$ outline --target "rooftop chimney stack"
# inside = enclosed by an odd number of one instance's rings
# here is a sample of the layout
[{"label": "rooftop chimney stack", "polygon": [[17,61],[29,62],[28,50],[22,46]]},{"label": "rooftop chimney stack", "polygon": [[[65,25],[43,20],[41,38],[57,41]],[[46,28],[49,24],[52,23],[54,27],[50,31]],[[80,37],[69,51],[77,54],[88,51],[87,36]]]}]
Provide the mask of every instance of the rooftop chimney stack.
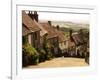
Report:
[{"label": "rooftop chimney stack", "polygon": [[29,11],[29,14],[31,14],[31,11]]},{"label": "rooftop chimney stack", "polygon": [[38,17],[37,10],[36,12],[35,10],[33,15],[33,11],[29,11],[28,15],[30,16],[33,21],[35,19],[38,23]]},{"label": "rooftop chimney stack", "polygon": [[38,16],[37,11],[34,11],[34,12],[33,16],[36,21],[38,22]]},{"label": "rooftop chimney stack", "polygon": [[51,27],[52,26],[51,21],[48,21],[48,23]]},{"label": "rooftop chimney stack", "polygon": [[58,31],[60,27],[59,26],[58,24],[56,27]]},{"label": "rooftop chimney stack", "polygon": [[32,11],[29,11],[28,15],[32,18],[30,19],[33,19]]}]

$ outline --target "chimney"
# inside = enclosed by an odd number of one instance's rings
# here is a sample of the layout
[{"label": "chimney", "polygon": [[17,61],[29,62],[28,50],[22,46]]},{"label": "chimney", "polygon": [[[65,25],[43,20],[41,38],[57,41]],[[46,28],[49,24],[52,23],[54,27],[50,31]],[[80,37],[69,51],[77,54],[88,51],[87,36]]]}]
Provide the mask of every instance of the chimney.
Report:
[{"label": "chimney", "polygon": [[29,11],[28,15],[30,16],[33,21],[35,19],[38,23],[38,16],[37,11],[34,11],[34,15],[32,11]]},{"label": "chimney", "polygon": [[58,24],[56,27],[58,31],[60,27],[59,26]]},{"label": "chimney", "polygon": [[32,11],[29,11],[28,15],[32,18],[30,19],[33,19],[33,16]]},{"label": "chimney", "polygon": [[31,11],[29,11],[29,14],[31,14]]},{"label": "chimney", "polygon": [[33,17],[38,23],[38,16],[37,11],[34,11]]},{"label": "chimney", "polygon": [[48,21],[48,23],[51,27],[52,26],[51,21]]}]

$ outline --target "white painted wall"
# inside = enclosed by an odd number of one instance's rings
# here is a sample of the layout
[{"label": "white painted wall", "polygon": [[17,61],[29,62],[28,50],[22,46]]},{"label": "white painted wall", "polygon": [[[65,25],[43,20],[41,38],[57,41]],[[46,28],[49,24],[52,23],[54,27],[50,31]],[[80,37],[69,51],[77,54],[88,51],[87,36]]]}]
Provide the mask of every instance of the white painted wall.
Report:
[{"label": "white painted wall", "polygon": [[59,46],[61,50],[68,49],[68,42],[67,40],[65,44],[65,42],[59,43]]},{"label": "white painted wall", "polygon": [[33,35],[29,34],[28,36],[28,40],[29,44],[32,44],[32,37],[31,36]]}]

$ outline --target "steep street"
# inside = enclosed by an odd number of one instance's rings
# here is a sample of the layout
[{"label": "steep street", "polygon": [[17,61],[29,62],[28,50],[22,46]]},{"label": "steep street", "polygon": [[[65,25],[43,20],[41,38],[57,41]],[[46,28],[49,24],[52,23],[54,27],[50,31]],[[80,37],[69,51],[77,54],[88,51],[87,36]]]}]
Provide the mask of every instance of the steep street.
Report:
[{"label": "steep street", "polygon": [[88,66],[88,65],[85,61],[84,59],[78,58],[67,58],[62,57],[58,58],[55,58],[51,60],[46,61],[38,64],[39,65],[32,65],[25,68],[45,68],[58,67],[73,67],[77,66],[75,67],[82,66]]}]

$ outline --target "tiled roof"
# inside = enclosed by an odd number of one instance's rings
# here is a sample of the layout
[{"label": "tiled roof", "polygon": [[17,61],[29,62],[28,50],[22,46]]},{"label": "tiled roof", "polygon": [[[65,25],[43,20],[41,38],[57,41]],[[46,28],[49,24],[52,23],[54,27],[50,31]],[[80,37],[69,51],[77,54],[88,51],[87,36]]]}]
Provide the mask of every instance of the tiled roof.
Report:
[{"label": "tiled roof", "polygon": [[[69,47],[71,47],[76,45],[77,46],[78,46],[85,43],[86,41],[87,43],[87,41],[84,36],[81,35],[77,33],[73,33],[71,37],[72,39],[72,41],[69,37],[68,46]],[[88,41],[87,45],[89,43]]]},{"label": "tiled roof", "polygon": [[40,29],[36,23],[24,12],[26,11],[22,11],[22,22],[25,26],[29,28],[30,31],[31,29],[31,32],[39,31]]},{"label": "tiled roof", "polygon": [[68,48],[75,46],[75,43],[69,39],[68,40]]},{"label": "tiled roof", "polygon": [[22,36],[24,36],[32,32],[28,29],[28,28],[23,25],[22,30]]},{"label": "tiled roof", "polygon": [[47,38],[58,37],[59,38],[59,42],[61,42],[66,41],[66,37],[65,37],[63,32],[59,30],[55,29],[55,27],[51,26],[47,23],[41,23],[41,24],[45,30],[47,30],[48,33]]},{"label": "tiled roof", "polygon": [[59,42],[62,42],[67,40],[67,39],[64,34],[63,31],[62,31],[55,29],[55,31],[59,39]]},{"label": "tiled roof", "polygon": [[34,20],[34,21],[38,26],[41,30],[40,32],[40,36],[42,36],[46,34],[47,34],[47,30],[45,30],[43,26],[39,23]]},{"label": "tiled roof", "polygon": [[47,23],[41,23],[42,27],[46,30],[48,35],[47,34],[47,39],[55,37],[57,37],[57,34],[56,34],[54,29]]},{"label": "tiled roof", "polygon": [[72,37],[76,45],[79,45],[84,43],[84,40],[82,36],[77,33],[78,34],[73,34]]}]

